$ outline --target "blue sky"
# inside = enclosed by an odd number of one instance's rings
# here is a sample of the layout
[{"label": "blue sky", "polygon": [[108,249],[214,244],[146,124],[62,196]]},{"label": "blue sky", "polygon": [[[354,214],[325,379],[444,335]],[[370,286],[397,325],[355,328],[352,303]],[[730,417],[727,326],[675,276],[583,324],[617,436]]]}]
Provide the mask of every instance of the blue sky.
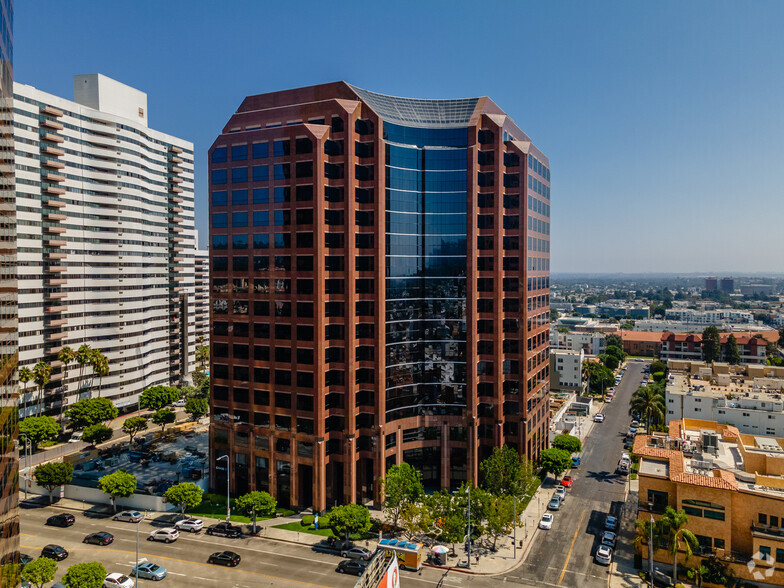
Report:
[{"label": "blue sky", "polygon": [[196,209],[202,244],[206,242],[206,150],[246,95],[343,79],[361,87],[388,94],[432,98],[487,95],[500,105],[549,157],[552,171],[552,272],[678,272],[735,273],[784,271],[780,245],[784,214],[784,50],[784,2],[703,0],[646,2],[408,1],[383,2],[141,1],[131,2],[27,0],[15,2],[14,76],[17,81],[72,99],[72,75],[99,72],[147,92],[150,126],[196,143]]}]

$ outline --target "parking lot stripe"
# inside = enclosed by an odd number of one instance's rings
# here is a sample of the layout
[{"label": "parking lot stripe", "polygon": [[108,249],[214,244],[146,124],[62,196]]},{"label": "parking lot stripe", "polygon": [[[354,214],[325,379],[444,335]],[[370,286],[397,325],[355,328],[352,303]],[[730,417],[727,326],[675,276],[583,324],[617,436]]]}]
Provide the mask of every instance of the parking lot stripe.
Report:
[{"label": "parking lot stripe", "polygon": [[584,508],[581,513],[579,521],[576,529],[562,570],[558,582],[558,586],[560,586],[563,580],[573,549],[577,537],[580,530],[580,528],[585,512]]}]

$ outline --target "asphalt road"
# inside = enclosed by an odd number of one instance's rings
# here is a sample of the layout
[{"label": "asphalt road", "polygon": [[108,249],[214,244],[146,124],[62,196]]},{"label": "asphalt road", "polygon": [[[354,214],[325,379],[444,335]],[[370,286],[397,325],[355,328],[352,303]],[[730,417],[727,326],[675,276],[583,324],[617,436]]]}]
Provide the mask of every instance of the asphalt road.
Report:
[{"label": "asphalt road", "polygon": [[[169,544],[147,541],[146,536],[158,527],[145,520],[139,528],[139,561],[152,561],[166,568],[169,574],[162,582],[140,580],[140,585],[190,587],[253,588],[263,586],[290,588],[307,586],[325,588],[354,586],[358,578],[337,573],[335,569],[341,558],[327,554],[315,553],[305,546],[258,538],[230,539],[183,532],[176,542]],[[68,529],[44,526],[45,518],[64,510],[52,507],[22,509],[21,552],[38,558],[42,546],[52,543],[62,546],[69,552],[68,558],[60,563],[56,579],[60,579],[69,566],[77,563],[100,561],[108,571],[129,574],[135,560],[137,525],[73,512],[77,522]],[[468,575],[453,571],[449,572],[424,567],[421,573],[401,571],[401,586],[415,588],[461,588],[465,586],[489,587],[497,583],[497,579]],[[210,553],[231,549],[243,558],[235,569],[206,563]],[[84,536],[97,531],[106,531],[114,534],[114,542],[106,547],[83,544]]]},{"label": "asphalt road", "polygon": [[[580,467],[570,472],[575,480],[560,510],[556,512],[553,527],[548,531],[538,530],[533,546],[522,566],[507,575],[506,581],[525,585],[591,588],[606,588],[608,581],[609,568],[594,563],[593,559],[607,514],[619,516],[624,503],[626,477],[615,474],[617,463],[623,450],[623,439],[629,427],[628,405],[631,395],[641,385],[644,362],[630,361],[621,383],[617,386],[613,401],[604,407],[605,422],[595,424],[586,442]],[[554,485],[551,477],[548,484]]]}]

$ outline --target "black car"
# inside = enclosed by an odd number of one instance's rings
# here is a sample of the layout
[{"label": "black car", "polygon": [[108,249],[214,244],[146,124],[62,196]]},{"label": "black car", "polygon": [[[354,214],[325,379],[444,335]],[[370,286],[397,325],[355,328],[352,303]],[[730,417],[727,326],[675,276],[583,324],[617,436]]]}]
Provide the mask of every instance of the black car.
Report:
[{"label": "black car", "polygon": [[58,545],[53,544],[49,544],[43,548],[41,553],[41,557],[47,557],[53,559],[57,561],[61,561],[67,558],[69,554],[64,548]]},{"label": "black car", "polygon": [[98,532],[86,536],[83,541],[85,543],[99,545],[107,545],[113,542],[113,535],[107,532]]},{"label": "black car", "polygon": [[28,564],[35,560],[34,559],[34,558],[27,554],[26,554],[21,553],[19,557],[19,563],[22,569]]},{"label": "black car", "polygon": [[222,523],[214,524],[207,528],[206,533],[209,535],[221,536],[231,538],[237,538],[242,536],[242,531],[240,527],[234,526],[227,522],[220,522]]},{"label": "black car", "polygon": [[352,574],[357,576],[361,576],[365,571],[367,567],[367,564],[363,562],[355,560],[344,560],[339,563],[336,569],[337,572],[341,573]]},{"label": "black car", "polygon": [[51,526],[64,527],[70,527],[75,523],[75,519],[74,515],[66,513],[59,513],[61,514],[54,515],[48,518],[45,524]]},{"label": "black car", "polygon": [[212,563],[234,567],[240,563],[241,559],[240,555],[230,551],[224,551],[222,552],[217,552],[210,555],[208,559],[208,563]]}]

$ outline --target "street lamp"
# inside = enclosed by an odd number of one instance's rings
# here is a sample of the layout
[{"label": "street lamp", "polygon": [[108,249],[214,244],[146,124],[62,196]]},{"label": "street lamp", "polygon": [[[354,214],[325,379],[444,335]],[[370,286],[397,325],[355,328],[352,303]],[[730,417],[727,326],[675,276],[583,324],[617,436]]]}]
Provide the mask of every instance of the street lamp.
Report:
[{"label": "street lamp", "polygon": [[18,435],[24,437],[24,452],[25,466],[24,470],[25,474],[24,479],[25,501],[27,500],[28,496],[28,487],[29,471],[30,463],[28,455],[28,438],[27,434],[23,433],[18,433]]},{"label": "street lamp", "polygon": [[218,457],[216,461],[219,461],[225,458],[226,460],[227,492],[227,514],[226,518],[227,524],[230,520],[230,500],[229,496],[230,492],[230,480],[229,459],[229,455],[222,455],[224,456]]},{"label": "street lamp", "polygon": [[467,546],[467,569],[471,570],[471,508],[470,491],[471,487],[469,483],[466,488],[468,497],[468,523]]}]

